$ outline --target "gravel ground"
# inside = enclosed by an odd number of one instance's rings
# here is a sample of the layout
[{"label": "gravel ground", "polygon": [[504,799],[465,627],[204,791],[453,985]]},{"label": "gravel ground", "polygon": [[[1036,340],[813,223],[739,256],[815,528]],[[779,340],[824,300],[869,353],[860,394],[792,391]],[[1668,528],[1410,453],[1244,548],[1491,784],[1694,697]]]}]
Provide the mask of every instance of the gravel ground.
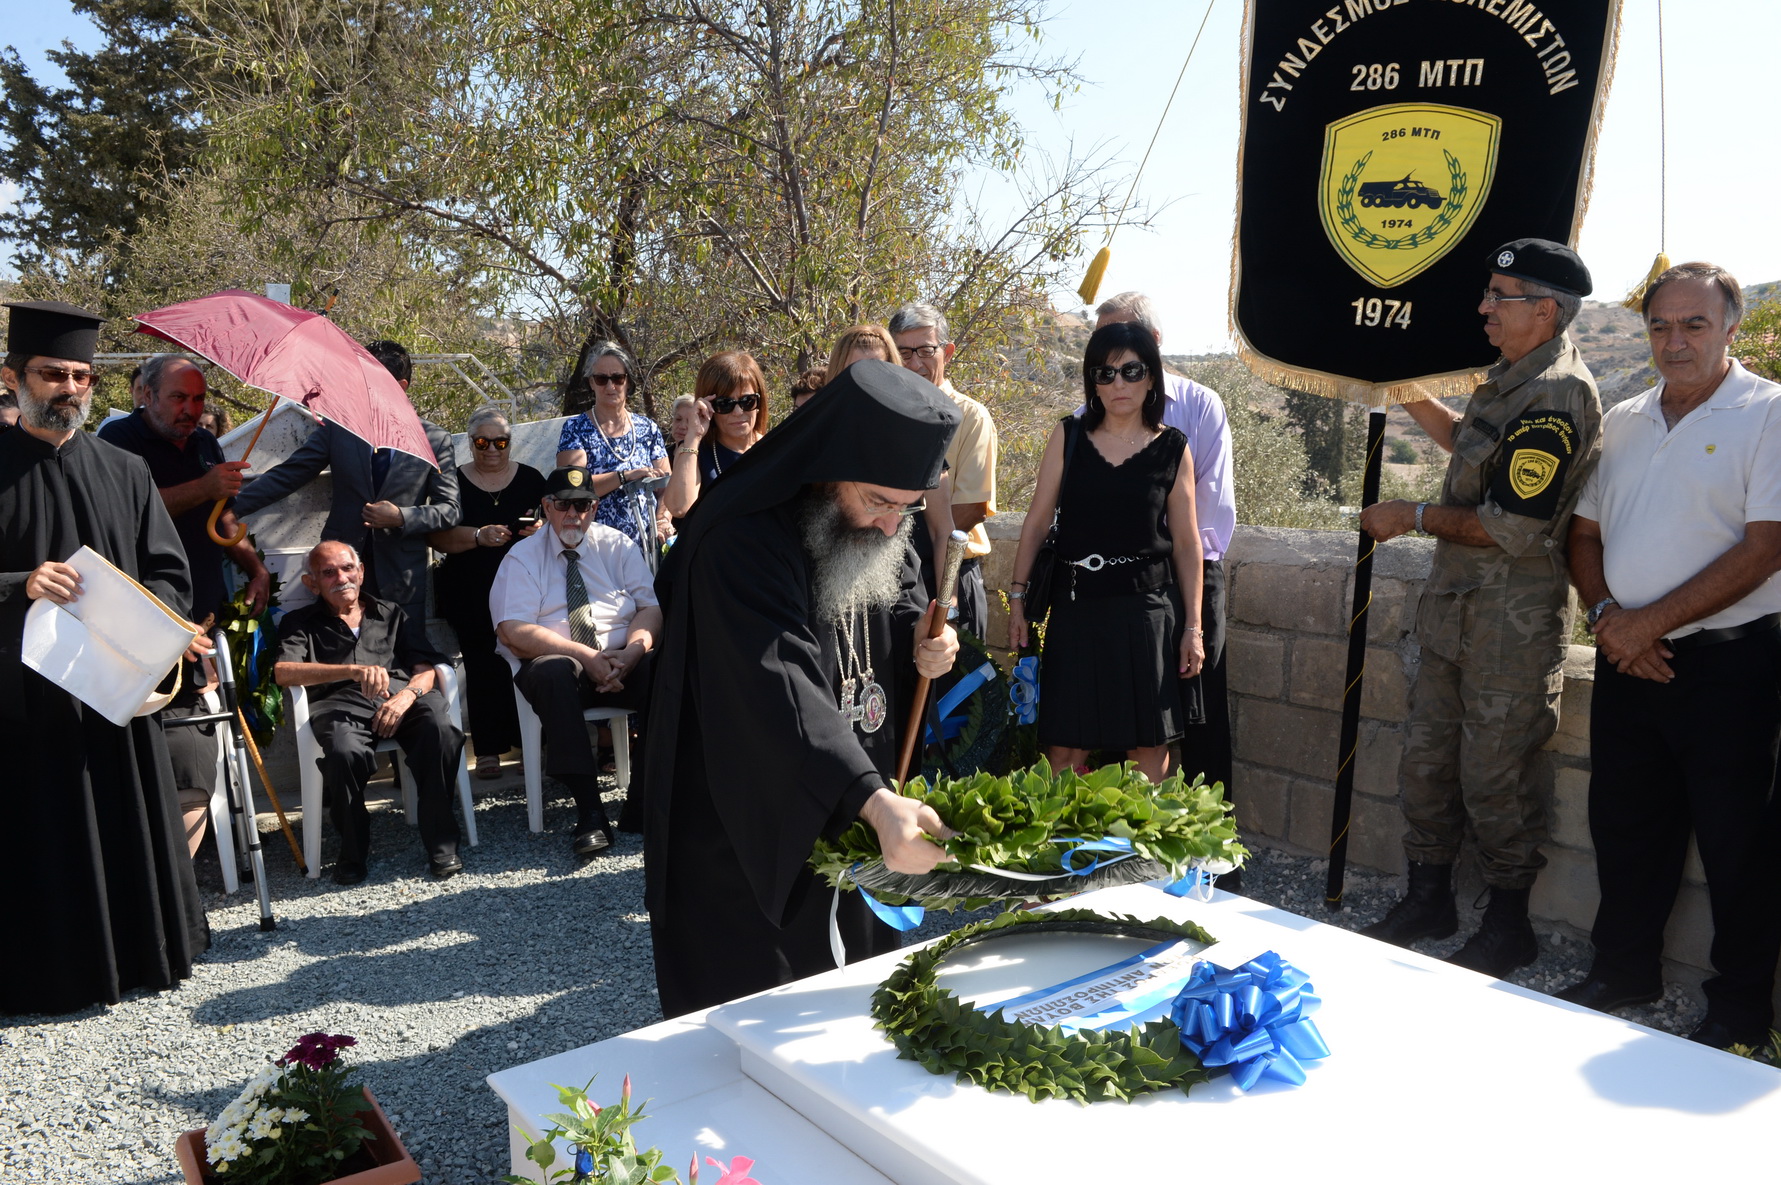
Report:
[{"label": "gravel ground", "polygon": [[[213,855],[201,853],[198,868],[213,934],[212,948],[181,987],[58,1018],[6,1018],[0,1037],[0,1182],[177,1182],[176,1135],[213,1118],[258,1068],[309,1030],[354,1034],[361,1043],[351,1054],[433,1185],[491,1182],[506,1171],[505,1111],[483,1080],[489,1072],[626,1032],[657,1020],[639,837],[620,835],[615,854],[580,864],[568,850],[572,810],[566,799],[552,800],[542,836],[529,834],[516,765],[497,783],[477,783],[481,846],[465,850],[466,872],[439,884],[423,875],[420,845],[395,808],[374,811],[371,877],[364,885],[341,889],[326,878],[334,843],[325,843],[323,879],[300,878],[276,830],[263,837],[278,930],[263,934],[251,888],[225,897]],[[1322,907],[1325,862],[1262,849],[1243,874],[1248,895],[1321,921],[1357,930],[1381,916],[1398,891],[1391,877],[1350,875],[1346,910],[1331,914]],[[1511,977],[1515,983],[1548,992],[1573,981],[1587,965],[1587,944],[1553,934],[1537,963]],[[1674,984],[1663,1002],[1626,1011],[1629,1018],[1660,1029],[1686,1033],[1700,1007]],[[938,915],[919,932],[927,938],[969,920],[971,915]],[[1437,956],[1452,952],[1475,923],[1466,920],[1461,936],[1417,948]]]}]

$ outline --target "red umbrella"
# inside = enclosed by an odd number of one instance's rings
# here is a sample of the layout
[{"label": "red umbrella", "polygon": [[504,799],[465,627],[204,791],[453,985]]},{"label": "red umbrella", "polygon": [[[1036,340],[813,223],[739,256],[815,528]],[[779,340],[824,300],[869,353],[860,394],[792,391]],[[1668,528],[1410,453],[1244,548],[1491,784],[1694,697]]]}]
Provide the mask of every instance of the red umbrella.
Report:
[{"label": "red umbrella", "polygon": [[[438,465],[415,410],[398,381],[352,337],[322,314],[299,309],[244,290],[232,289],[135,316],[139,331],[167,340],[211,361],[242,382],[298,404],[368,442],[374,448],[394,448]],[[218,538],[215,524],[224,504],[219,501],[210,518],[212,537],[225,546],[240,540]],[[260,434],[257,429],[247,449],[250,453]],[[261,418],[260,431],[271,416]]]}]

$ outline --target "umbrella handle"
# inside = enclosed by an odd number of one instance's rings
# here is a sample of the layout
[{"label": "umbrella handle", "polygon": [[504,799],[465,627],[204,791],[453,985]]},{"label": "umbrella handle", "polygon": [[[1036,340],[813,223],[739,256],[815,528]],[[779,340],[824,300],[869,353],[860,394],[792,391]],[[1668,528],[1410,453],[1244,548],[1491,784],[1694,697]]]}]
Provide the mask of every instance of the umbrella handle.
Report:
[{"label": "umbrella handle", "polygon": [[[226,506],[227,499],[221,499],[216,502],[207,520],[207,531],[211,539],[220,546],[227,548],[241,543],[247,537],[248,531],[245,522],[239,522],[237,531],[233,538],[226,538],[218,532],[217,523]],[[244,461],[253,450],[276,408],[276,400],[259,418],[259,423],[255,431],[242,455]]]},{"label": "umbrella handle", "polygon": [[216,502],[207,520],[207,530],[211,539],[220,546],[227,548],[235,546],[244,540],[248,532],[246,524],[242,522],[237,524],[237,531],[233,538],[224,537],[218,530],[217,523],[227,504],[227,498]]}]

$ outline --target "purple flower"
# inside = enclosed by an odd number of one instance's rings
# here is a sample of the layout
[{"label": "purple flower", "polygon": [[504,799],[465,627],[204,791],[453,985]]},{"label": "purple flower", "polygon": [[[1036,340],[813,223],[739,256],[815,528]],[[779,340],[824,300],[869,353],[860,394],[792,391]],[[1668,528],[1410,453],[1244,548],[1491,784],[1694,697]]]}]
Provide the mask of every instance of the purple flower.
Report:
[{"label": "purple flower", "polygon": [[348,1035],[329,1035],[319,1031],[299,1037],[296,1045],[277,1062],[282,1066],[300,1064],[316,1071],[324,1070],[335,1062],[340,1050],[357,1044],[356,1038]]}]

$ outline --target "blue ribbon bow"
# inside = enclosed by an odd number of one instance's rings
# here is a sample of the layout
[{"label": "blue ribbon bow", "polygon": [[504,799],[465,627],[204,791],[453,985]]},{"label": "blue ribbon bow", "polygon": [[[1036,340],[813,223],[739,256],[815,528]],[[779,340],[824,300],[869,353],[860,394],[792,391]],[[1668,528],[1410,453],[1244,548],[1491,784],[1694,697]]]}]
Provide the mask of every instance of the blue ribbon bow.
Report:
[{"label": "blue ribbon bow", "polygon": [[1326,1058],[1331,1052],[1309,1014],[1322,1004],[1307,975],[1271,950],[1233,971],[1202,961],[1176,998],[1170,1014],[1182,1034],[1182,1044],[1208,1067],[1227,1066],[1238,1086],[1246,1092],[1266,1076],[1297,1086],[1307,1079],[1303,1062]]},{"label": "blue ribbon bow", "polygon": [[[869,908],[879,920],[901,932],[907,932],[915,929],[921,925],[925,917],[925,908],[914,902],[900,906],[891,906],[880,901],[856,881],[854,885]],[[857,862],[849,871],[850,875],[858,870],[861,865]]]},{"label": "blue ribbon bow", "polygon": [[1018,659],[1010,673],[1008,691],[1018,725],[1030,725],[1036,722],[1040,692],[1039,681],[1039,661],[1037,656],[1028,656]]}]

